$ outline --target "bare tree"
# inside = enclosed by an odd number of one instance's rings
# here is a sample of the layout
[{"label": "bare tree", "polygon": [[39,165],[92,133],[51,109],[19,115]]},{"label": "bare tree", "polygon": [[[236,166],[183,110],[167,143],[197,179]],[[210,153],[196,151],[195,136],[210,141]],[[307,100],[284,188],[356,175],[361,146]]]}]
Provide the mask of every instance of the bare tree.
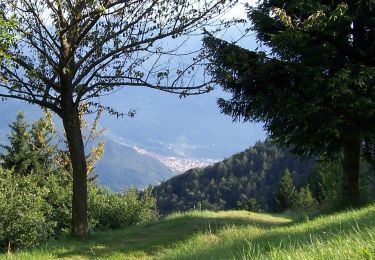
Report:
[{"label": "bare tree", "polygon": [[93,105],[98,105],[97,97],[111,92],[120,87],[131,86],[140,86],[183,95],[189,95],[205,93],[211,89],[209,81],[197,82],[192,77],[196,72],[195,67],[201,63],[201,58],[193,59],[191,63],[175,70],[170,66],[169,59],[178,54],[178,48],[164,48],[161,39],[170,39],[190,34],[205,26],[209,27],[212,21],[237,1],[235,0],[91,0],[0,0],[5,20],[15,15],[18,24],[17,33],[20,39],[9,51],[11,64],[2,63],[0,71],[0,97],[20,99],[50,109],[62,119],[67,138],[73,171],[72,228],[72,235],[83,237],[87,234],[87,166],[79,119],[79,103],[88,102]]}]

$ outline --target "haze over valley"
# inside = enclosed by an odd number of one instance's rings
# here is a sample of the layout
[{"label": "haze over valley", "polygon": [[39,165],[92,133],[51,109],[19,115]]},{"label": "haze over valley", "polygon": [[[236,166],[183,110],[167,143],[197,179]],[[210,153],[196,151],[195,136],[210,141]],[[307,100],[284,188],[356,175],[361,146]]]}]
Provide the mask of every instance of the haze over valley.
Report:
[{"label": "haze over valley", "polygon": [[[151,184],[157,184],[166,179],[191,168],[202,167],[228,157],[247,148],[256,142],[265,138],[265,134],[260,124],[256,124],[233,122],[231,118],[221,114],[216,104],[216,99],[226,94],[218,89],[208,94],[180,99],[179,96],[141,88],[132,89],[126,88],[106,98],[102,98],[103,105],[110,104],[118,111],[126,114],[129,110],[133,109],[137,112],[134,118],[125,117],[119,118],[104,113],[99,124],[107,129],[103,137],[106,141],[103,158],[99,161],[95,172],[98,176],[99,183],[106,185],[117,191],[132,186],[143,188]],[[24,111],[29,122],[36,120],[42,113],[41,109],[23,102],[9,100],[0,103],[0,109],[8,112],[3,114],[3,119],[0,124],[0,137],[1,143],[6,143],[6,136],[9,131],[8,124],[14,120],[18,111]],[[59,129],[59,120],[54,120]]]}]

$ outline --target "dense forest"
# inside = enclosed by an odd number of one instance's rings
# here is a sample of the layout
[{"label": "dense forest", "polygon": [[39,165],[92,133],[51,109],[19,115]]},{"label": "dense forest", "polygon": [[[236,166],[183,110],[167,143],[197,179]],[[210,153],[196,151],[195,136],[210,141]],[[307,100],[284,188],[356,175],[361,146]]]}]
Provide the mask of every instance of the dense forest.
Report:
[{"label": "dense forest", "polygon": [[[165,214],[176,211],[184,211],[194,209],[222,210],[235,209],[242,209],[254,211],[271,211],[282,212],[288,210],[306,212],[328,210],[336,210],[341,207],[340,199],[342,171],[340,155],[336,159],[321,157],[312,157],[303,159],[294,155],[285,147],[281,148],[269,140],[262,142],[257,142],[253,147],[206,168],[196,168],[174,177],[153,188],[153,193],[157,201],[157,206],[160,213]],[[360,165],[359,185],[362,205],[372,202],[375,198],[375,178],[373,166],[362,157]]]},{"label": "dense forest", "polygon": [[274,210],[274,192],[278,189],[281,178],[287,170],[290,172],[295,186],[299,188],[307,184],[309,175],[313,170],[316,164],[314,159],[301,160],[294,156],[285,148],[278,148],[268,140],[264,142],[258,142],[252,147],[227,159],[202,169],[200,168],[192,169],[181,175],[174,177],[158,186],[154,187],[154,195],[156,196],[158,209],[163,214],[174,211],[180,211],[192,209],[208,209],[212,210],[231,209],[241,208],[246,209],[270,211]]}]

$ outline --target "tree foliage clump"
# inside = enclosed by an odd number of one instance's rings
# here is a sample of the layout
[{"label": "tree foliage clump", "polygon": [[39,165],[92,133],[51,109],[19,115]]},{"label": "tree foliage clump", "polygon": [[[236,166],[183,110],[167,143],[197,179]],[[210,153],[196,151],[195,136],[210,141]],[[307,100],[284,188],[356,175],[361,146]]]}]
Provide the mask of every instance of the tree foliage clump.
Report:
[{"label": "tree foliage clump", "polygon": [[[17,174],[13,171],[0,168],[0,252],[17,250],[35,246],[44,242],[48,239],[57,239],[70,231],[71,202],[71,182],[64,179],[63,174],[44,175],[43,172],[26,175]],[[141,193],[134,189],[121,193],[115,193],[94,183],[89,183],[89,221],[91,230],[116,229],[147,222],[154,220],[158,217],[155,200],[148,191]]]},{"label": "tree foliage clump", "polygon": [[302,211],[307,212],[318,208],[318,201],[314,198],[312,193],[307,183],[299,189],[297,189],[293,182],[292,175],[287,168],[281,178],[279,185],[277,189],[274,194],[274,211]]},{"label": "tree foliage clump", "polygon": [[16,121],[9,125],[11,132],[8,138],[10,144],[7,146],[3,145],[2,148],[5,148],[6,154],[1,156],[2,163],[3,167],[10,169],[14,168],[16,172],[18,172],[21,174],[27,175],[27,173],[33,171],[34,166],[32,160],[33,162],[31,147],[31,140],[29,131],[28,127],[29,127],[24,118],[24,113],[18,113],[17,116]]},{"label": "tree foliage clump", "polygon": [[262,0],[254,7],[248,7],[248,16],[251,23],[251,28],[255,33],[260,43],[265,46],[264,50],[251,51],[210,36],[205,37],[205,45],[211,61],[208,69],[224,90],[232,94],[232,98],[219,100],[220,110],[236,119],[263,122],[266,130],[275,142],[287,146],[299,154],[324,154],[333,157],[343,157],[342,163],[341,202],[344,206],[356,206],[359,201],[359,160],[361,151],[367,155],[368,159],[373,158],[375,115],[375,32],[375,1],[318,1],[302,0],[292,1]]},{"label": "tree foliage clump", "polygon": [[25,115],[22,111],[17,114],[16,120],[9,125],[10,131],[8,138],[9,144],[0,146],[5,150],[0,156],[2,161],[1,164],[5,169],[13,169],[16,174],[27,175],[35,173],[39,173],[43,171],[45,175],[51,173],[59,169],[58,160],[59,154],[57,146],[58,144],[58,140],[56,140],[56,132],[52,121],[51,114],[47,112],[44,117],[41,118],[30,126],[25,119]]},{"label": "tree foliage clump", "polygon": [[13,172],[0,168],[0,252],[6,250],[10,251],[21,248],[33,246],[47,239],[53,233],[54,223],[49,221],[45,213],[52,209],[46,202],[45,199],[48,193],[48,189],[39,186],[33,175],[20,177],[15,176]]},{"label": "tree foliage clump", "polygon": [[284,174],[281,178],[279,186],[274,195],[275,205],[275,210],[279,211],[290,210],[294,208],[296,204],[297,192],[296,187],[294,186],[291,173],[287,169],[284,173]]},{"label": "tree foliage clump", "polygon": [[12,57],[8,54],[8,50],[14,42],[16,38],[15,35],[15,29],[17,25],[16,21],[15,20],[13,16],[9,19],[4,19],[3,12],[4,11],[0,10],[0,62],[6,61],[7,60]]},{"label": "tree foliage clump", "polygon": [[96,229],[117,229],[132,225],[143,223],[155,220],[158,218],[155,198],[151,196],[150,190],[146,190],[141,193],[134,188],[132,188],[121,193],[115,193],[103,187],[92,185],[89,190],[89,217],[91,228]]}]

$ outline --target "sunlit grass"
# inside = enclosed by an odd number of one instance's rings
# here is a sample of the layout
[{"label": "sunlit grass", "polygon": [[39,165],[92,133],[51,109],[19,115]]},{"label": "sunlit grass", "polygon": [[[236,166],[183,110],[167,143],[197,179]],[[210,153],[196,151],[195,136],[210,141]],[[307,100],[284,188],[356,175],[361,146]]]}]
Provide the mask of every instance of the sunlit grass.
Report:
[{"label": "sunlit grass", "polygon": [[0,258],[17,259],[54,259],[58,258],[73,259],[234,259],[375,259],[375,205],[358,210],[346,212],[299,222],[293,224],[290,218],[280,215],[261,214],[243,211],[212,212],[208,211],[196,211],[173,214],[158,222],[133,227],[123,230],[103,232],[93,234],[87,239],[83,241],[68,239],[49,243],[29,251],[15,253],[11,255],[4,255]]}]

